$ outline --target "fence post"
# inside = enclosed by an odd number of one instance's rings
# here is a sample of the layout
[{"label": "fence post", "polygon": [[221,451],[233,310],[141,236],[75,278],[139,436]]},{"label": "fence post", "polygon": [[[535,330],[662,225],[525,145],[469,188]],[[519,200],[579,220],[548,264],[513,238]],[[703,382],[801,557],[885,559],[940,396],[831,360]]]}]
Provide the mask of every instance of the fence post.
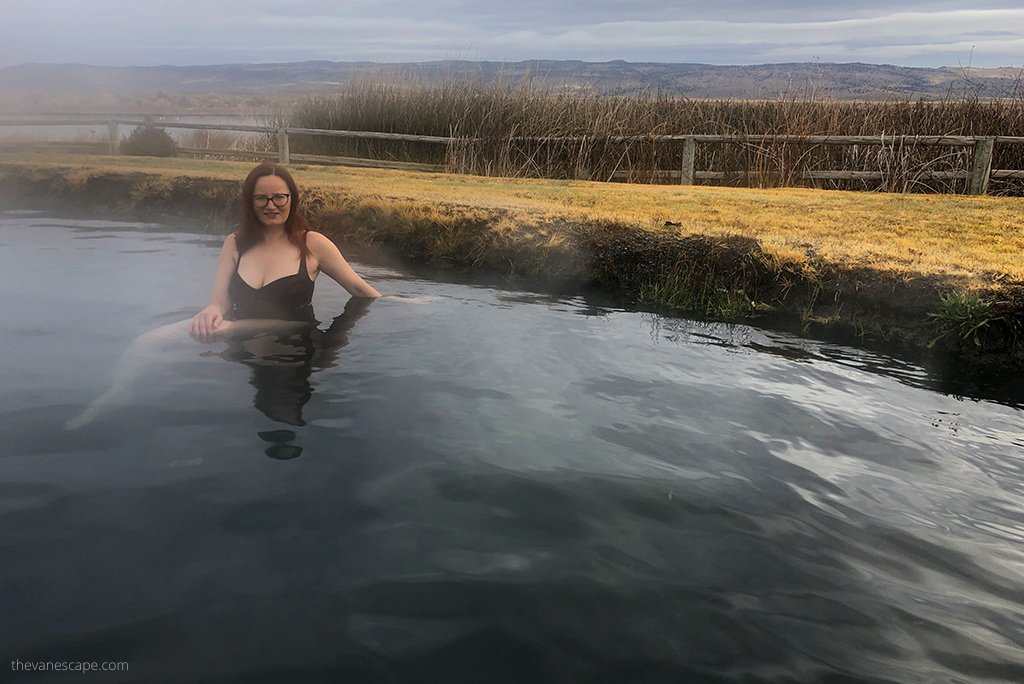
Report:
[{"label": "fence post", "polygon": [[282,127],[278,129],[278,147],[279,163],[285,165],[290,163],[289,139],[285,128]]},{"label": "fence post", "polygon": [[986,195],[991,170],[994,145],[994,138],[990,137],[977,138],[974,150],[972,167],[969,179],[968,195]]},{"label": "fence post", "polygon": [[109,153],[112,155],[119,155],[119,145],[120,141],[118,121],[114,120],[109,120],[107,123],[108,127],[109,143]]},{"label": "fence post", "polygon": [[680,185],[690,185],[694,184],[695,146],[695,139],[687,136],[684,140],[682,159]]}]

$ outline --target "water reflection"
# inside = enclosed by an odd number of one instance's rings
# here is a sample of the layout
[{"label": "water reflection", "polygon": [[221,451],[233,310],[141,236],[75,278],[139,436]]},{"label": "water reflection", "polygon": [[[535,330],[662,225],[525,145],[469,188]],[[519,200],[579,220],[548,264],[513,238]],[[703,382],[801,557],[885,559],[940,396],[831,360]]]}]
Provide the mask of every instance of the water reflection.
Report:
[{"label": "water reflection", "polygon": [[182,334],[158,356],[124,409],[71,434],[54,428],[105,382],[124,342],[155,325],[185,318],[205,296],[219,246],[182,236],[163,253],[139,254],[155,240],[138,232],[96,241],[84,260],[65,228],[0,231],[2,272],[12,286],[0,334],[7,363],[0,365],[0,650],[24,661],[130,661],[126,682],[220,681],[841,682],[1024,682],[1024,553],[1024,465],[1020,410],[986,401],[961,401],[933,392],[934,371],[872,353],[742,325],[686,321],[597,306],[581,298],[538,296],[366,269],[388,294],[365,322],[366,306],[333,287],[317,290],[317,310],[344,313],[321,330],[204,353]]},{"label": "water reflection", "polygon": [[[284,335],[268,334],[245,340],[233,341],[220,355],[223,359],[247,365],[251,370],[250,382],[255,388],[254,406],[274,422],[300,427],[306,424],[302,413],[313,392],[310,378],[314,370],[333,367],[337,364],[338,352],[348,344],[350,332],[358,321],[367,314],[373,299],[351,298],[342,311],[325,331],[313,326],[303,330]],[[302,447],[290,443],[296,439],[296,434],[288,429],[259,432],[258,437],[271,444],[265,451],[269,457],[281,460],[297,458],[302,452]]]},{"label": "water reflection", "polygon": [[654,345],[663,341],[682,346],[720,347],[731,353],[760,356],[772,356],[798,363],[831,365],[877,376],[889,377],[910,387],[931,390],[957,398],[993,401],[1015,408],[1024,407],[1024,374],[1016,372],[995,354],[990,358],[954,353],[904,353],[907,357],[828,342],[776,330],[760,329],[746,325],[666,316],[650,313],[643,315],[643,323]]}]

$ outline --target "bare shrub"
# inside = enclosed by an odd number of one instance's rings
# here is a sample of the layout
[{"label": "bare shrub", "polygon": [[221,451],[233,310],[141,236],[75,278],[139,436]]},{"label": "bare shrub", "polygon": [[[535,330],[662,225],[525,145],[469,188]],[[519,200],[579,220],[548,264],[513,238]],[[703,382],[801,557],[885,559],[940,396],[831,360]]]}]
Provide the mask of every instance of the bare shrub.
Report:
[{"label": "bare shrub", "polygon": [[146,124],[137,127],[126,137],[120,143],[121,154],[137,156],[173,157],[178,155],[178,145],[170,135],[162,128]]}]

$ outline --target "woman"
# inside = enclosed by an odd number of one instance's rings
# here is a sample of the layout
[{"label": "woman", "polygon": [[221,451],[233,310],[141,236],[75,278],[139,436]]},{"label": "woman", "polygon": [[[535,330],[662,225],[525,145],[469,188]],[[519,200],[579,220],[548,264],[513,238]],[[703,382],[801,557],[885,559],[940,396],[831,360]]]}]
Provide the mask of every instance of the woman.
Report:
[{"label": "woman", "polygon": [[[130,400],[133,383],[147,368],[164,357],[166,349],[184,339],[185,327],[193,338],[205,342],[241,343],[247,340],[266,340],[264,333],[288,334],[315,326],[311,305],[314,281],[322,271],[364,303],[381,294],[358,276],[329,239],[311,230],[300,212],[300,194],[292,177],[282,166],[264,162],[251,171],[242,187],[242,220],[238,229],[226,238],[219,259],[210,304],[191,320],[167,325],[144,334],[134,340],[118,362],[111,387],[65,423],[65,429],[78,429]],[[353,308],[365,313],[365,305]]]},{"label": "woman", "polygon": [[222,339],[235,321],[251,319],[312,322],[311,301],[314,281],[322,271],[356,297],[376,298],[381,294],[357,275],[334,244],[322,234],[311,231],[300,211],[300,195],[292,176],[280,165],[264,162],[250,172],[242,187],[242,221],[238,230],[227,237],[221,250],[210,304],[192,319],[188,332],[195,338],[207,342]]}]

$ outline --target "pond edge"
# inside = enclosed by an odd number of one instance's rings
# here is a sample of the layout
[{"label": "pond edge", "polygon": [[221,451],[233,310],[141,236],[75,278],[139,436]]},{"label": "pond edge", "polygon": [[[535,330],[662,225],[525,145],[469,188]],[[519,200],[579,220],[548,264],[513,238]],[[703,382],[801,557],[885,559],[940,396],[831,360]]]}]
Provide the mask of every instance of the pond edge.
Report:
[{"label": "pond edge", "polygon": [[[352,196],[342,185],[303,182],[304,212],[313,228],[332,237],[347,250],[371,250],[390,258],[492,275],[520,286],[566,293],[595,287],[657,312],[743,322],[912,357],[945,366],[951,363],[996,367],[1024,368],[1024,283],[1005,283],[989,291],[967,291],[955,277],[917,276],[846,267],[816,259],[788,263],[766,252],[753,237],[680,236],[646,231],[608,221],[529,216],[509,209],[389,198]],[[107,167],[94,169],[70,164],[2,161],[0,165],[0,201],[5,206],[30,204],[79,207],[147,219],[164,218],[200,221],[207,232],[227,233],[236,221],[241,181],[189,172],[173,174]]]}]

